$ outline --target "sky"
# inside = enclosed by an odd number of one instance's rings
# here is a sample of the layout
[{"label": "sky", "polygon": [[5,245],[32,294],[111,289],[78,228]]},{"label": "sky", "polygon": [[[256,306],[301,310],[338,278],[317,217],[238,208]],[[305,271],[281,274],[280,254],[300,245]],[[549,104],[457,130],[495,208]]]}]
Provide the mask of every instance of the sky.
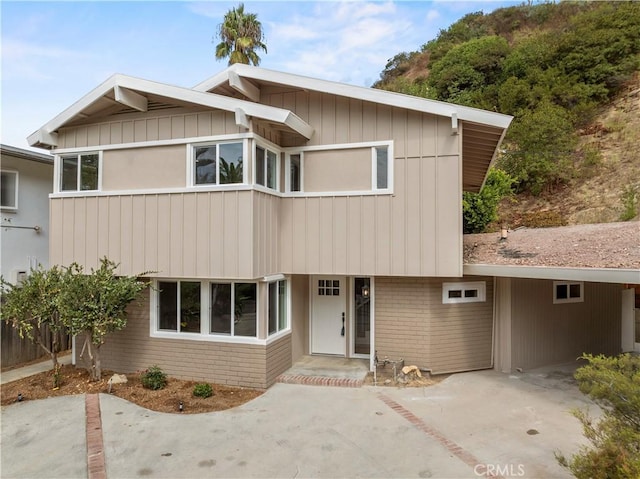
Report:
[{"label": "sky", "polygon": [[[112,75],[118,73],[190,88],[225,69],[228,62],[215,59],[216,29],[226,12],[240,2],[218,1],[195,2],[181,1],[87,1],[41,2],[0,0],[1,47],[0,94],[0,143],[28,149],[27,137]],[[500,7],[518,5],[521,1],[506,0],[490,1],[446,1],[326,0],[322,1],[245,1],[245,12],[256,13],[262,25],[268,52],[259,51],[260,67],[362,86],[370,86],[378,79],[388,60],[401,52],[415,51],[467,13],[481,11],[488,13]]]}]

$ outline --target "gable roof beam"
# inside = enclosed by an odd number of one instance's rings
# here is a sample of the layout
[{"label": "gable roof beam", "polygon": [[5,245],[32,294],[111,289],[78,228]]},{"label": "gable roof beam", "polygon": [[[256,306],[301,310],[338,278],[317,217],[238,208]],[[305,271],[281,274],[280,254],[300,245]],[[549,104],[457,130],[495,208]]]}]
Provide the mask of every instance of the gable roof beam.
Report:
[{"label": "gable roof beam", "polygon": [[241,77],[234,71],[229,71],[229,84],[232,88],[251,100],[255,102],[259,102],[260,98],[260,89],[249,81]]},{"label": "gable roof beam", "polygon": [[251,125],[250,120],[250,118],[242,108],[236,108],[235,111],[235,121],[237,126],[242,127],[248,130],[250,130]]},{"label": "gable roof beam", "polygon": [[125,88],[119,85],[114,86],[115,101],[126,106],[134,109],[141,112],[146,112],[148,109],[148,100],[146,97],[127,88]]},{"label": "gable roof beam", "polygon": [[458,118],[457,113],[452,113],[451,116],[452,131],[452,135],[458,135]]}]

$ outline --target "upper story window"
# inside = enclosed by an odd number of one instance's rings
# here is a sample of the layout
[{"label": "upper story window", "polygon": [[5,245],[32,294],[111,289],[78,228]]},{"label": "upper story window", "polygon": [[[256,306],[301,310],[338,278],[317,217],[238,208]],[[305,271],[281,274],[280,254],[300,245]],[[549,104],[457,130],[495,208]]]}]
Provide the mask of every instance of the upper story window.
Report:
[{"label": "upper story window", "polygon": [[302,192],[302,155],[303,154],[299,153],[288,155],[287,168],[287,178],[286,178],[288,182],[287,187],[287,191],[294,192]]},{"label": "upper story window", "polygon": [[389,160],[389,148],[386,146],[373,147],[373,162],[372,162],[374,174],[372,176],[372,188],[378,190],[385,190],[389,188],[389,175],[390,177],[389,167],[391,163]]},{"label": "upper story window", "polygon": [[278,164],[279,154],[267,148],[257,145],[255,155],[255,183],[271,189],[278,190]]},{"label": "upper story window", "polygon": [[243,142],[234,142],[230,143],[219,143],[194,146],[193,151],[194,185],[211,185],[240,184],[245,182],[244,177],[244,146]]},{"label": "upper story window", "polygon": [[99,189],[100,183],[100,165],[101,155],[98,153],[79,153],[81,154],[65,155],[61,156],[60,161],[60,191],[94,191]]},{"label": "upper story window", "polygon": [[18,206],[18,171],[1,171],[1,178],[0,187],[1,185],[0,198],[1,208],[4,210],[17,210]]}]

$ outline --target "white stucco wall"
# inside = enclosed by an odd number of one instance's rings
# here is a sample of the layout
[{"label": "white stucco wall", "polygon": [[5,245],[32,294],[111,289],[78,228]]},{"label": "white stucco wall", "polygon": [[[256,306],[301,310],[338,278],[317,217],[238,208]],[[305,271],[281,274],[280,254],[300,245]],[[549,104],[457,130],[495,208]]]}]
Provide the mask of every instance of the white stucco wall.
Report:
[{"label": "white stucco wall", "polygon": [[[3,153],[1,160],[0,167],[3,171],[7,170],[18,171],[18,211],[1,210],[0,231],[0,242],[1,248],[0,255],[0,271],[5,280],[12,281],[13,270],[28,270],[32,266],[42,264],[45,268],[49,266],[49,200],[48,195],[52,192],[53,178],[53,165],[14,157]],[[39,232],[29,229],[7,228],[6,225],[17,226],[40,227]]]}]

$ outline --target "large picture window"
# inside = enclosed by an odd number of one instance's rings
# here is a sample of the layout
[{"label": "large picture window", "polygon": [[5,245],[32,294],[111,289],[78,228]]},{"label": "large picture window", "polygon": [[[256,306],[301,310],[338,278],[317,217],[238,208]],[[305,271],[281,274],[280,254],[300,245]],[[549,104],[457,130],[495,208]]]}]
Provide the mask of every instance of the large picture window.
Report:
[{"label": "large picture window", "polygon": [[244,151],[243,142],[233,142],[231,143],[220,143],[205,145],[201,145],[193,147],[194,169],[194,185],[212,185],[239,184],[244,182]]},{"label": "large picture window", "polygon": [[60,158],[60,191],[93,191],[99,189],[100,163],[100,153],[82,153],[84,154],[65,155]]},{"label": "large picture window", "polygon": [[[252,342],[258,339],[261,330],[268,338],[290,330],[288,280],[283,277],[266,282],[230,281],[158,280],[154,289],[151,305],[152,317],[152,334],[161,337],[187,338],[201,340],[236,342]],[[265,300],[264,308],[258,304],[258,295]]]}]

